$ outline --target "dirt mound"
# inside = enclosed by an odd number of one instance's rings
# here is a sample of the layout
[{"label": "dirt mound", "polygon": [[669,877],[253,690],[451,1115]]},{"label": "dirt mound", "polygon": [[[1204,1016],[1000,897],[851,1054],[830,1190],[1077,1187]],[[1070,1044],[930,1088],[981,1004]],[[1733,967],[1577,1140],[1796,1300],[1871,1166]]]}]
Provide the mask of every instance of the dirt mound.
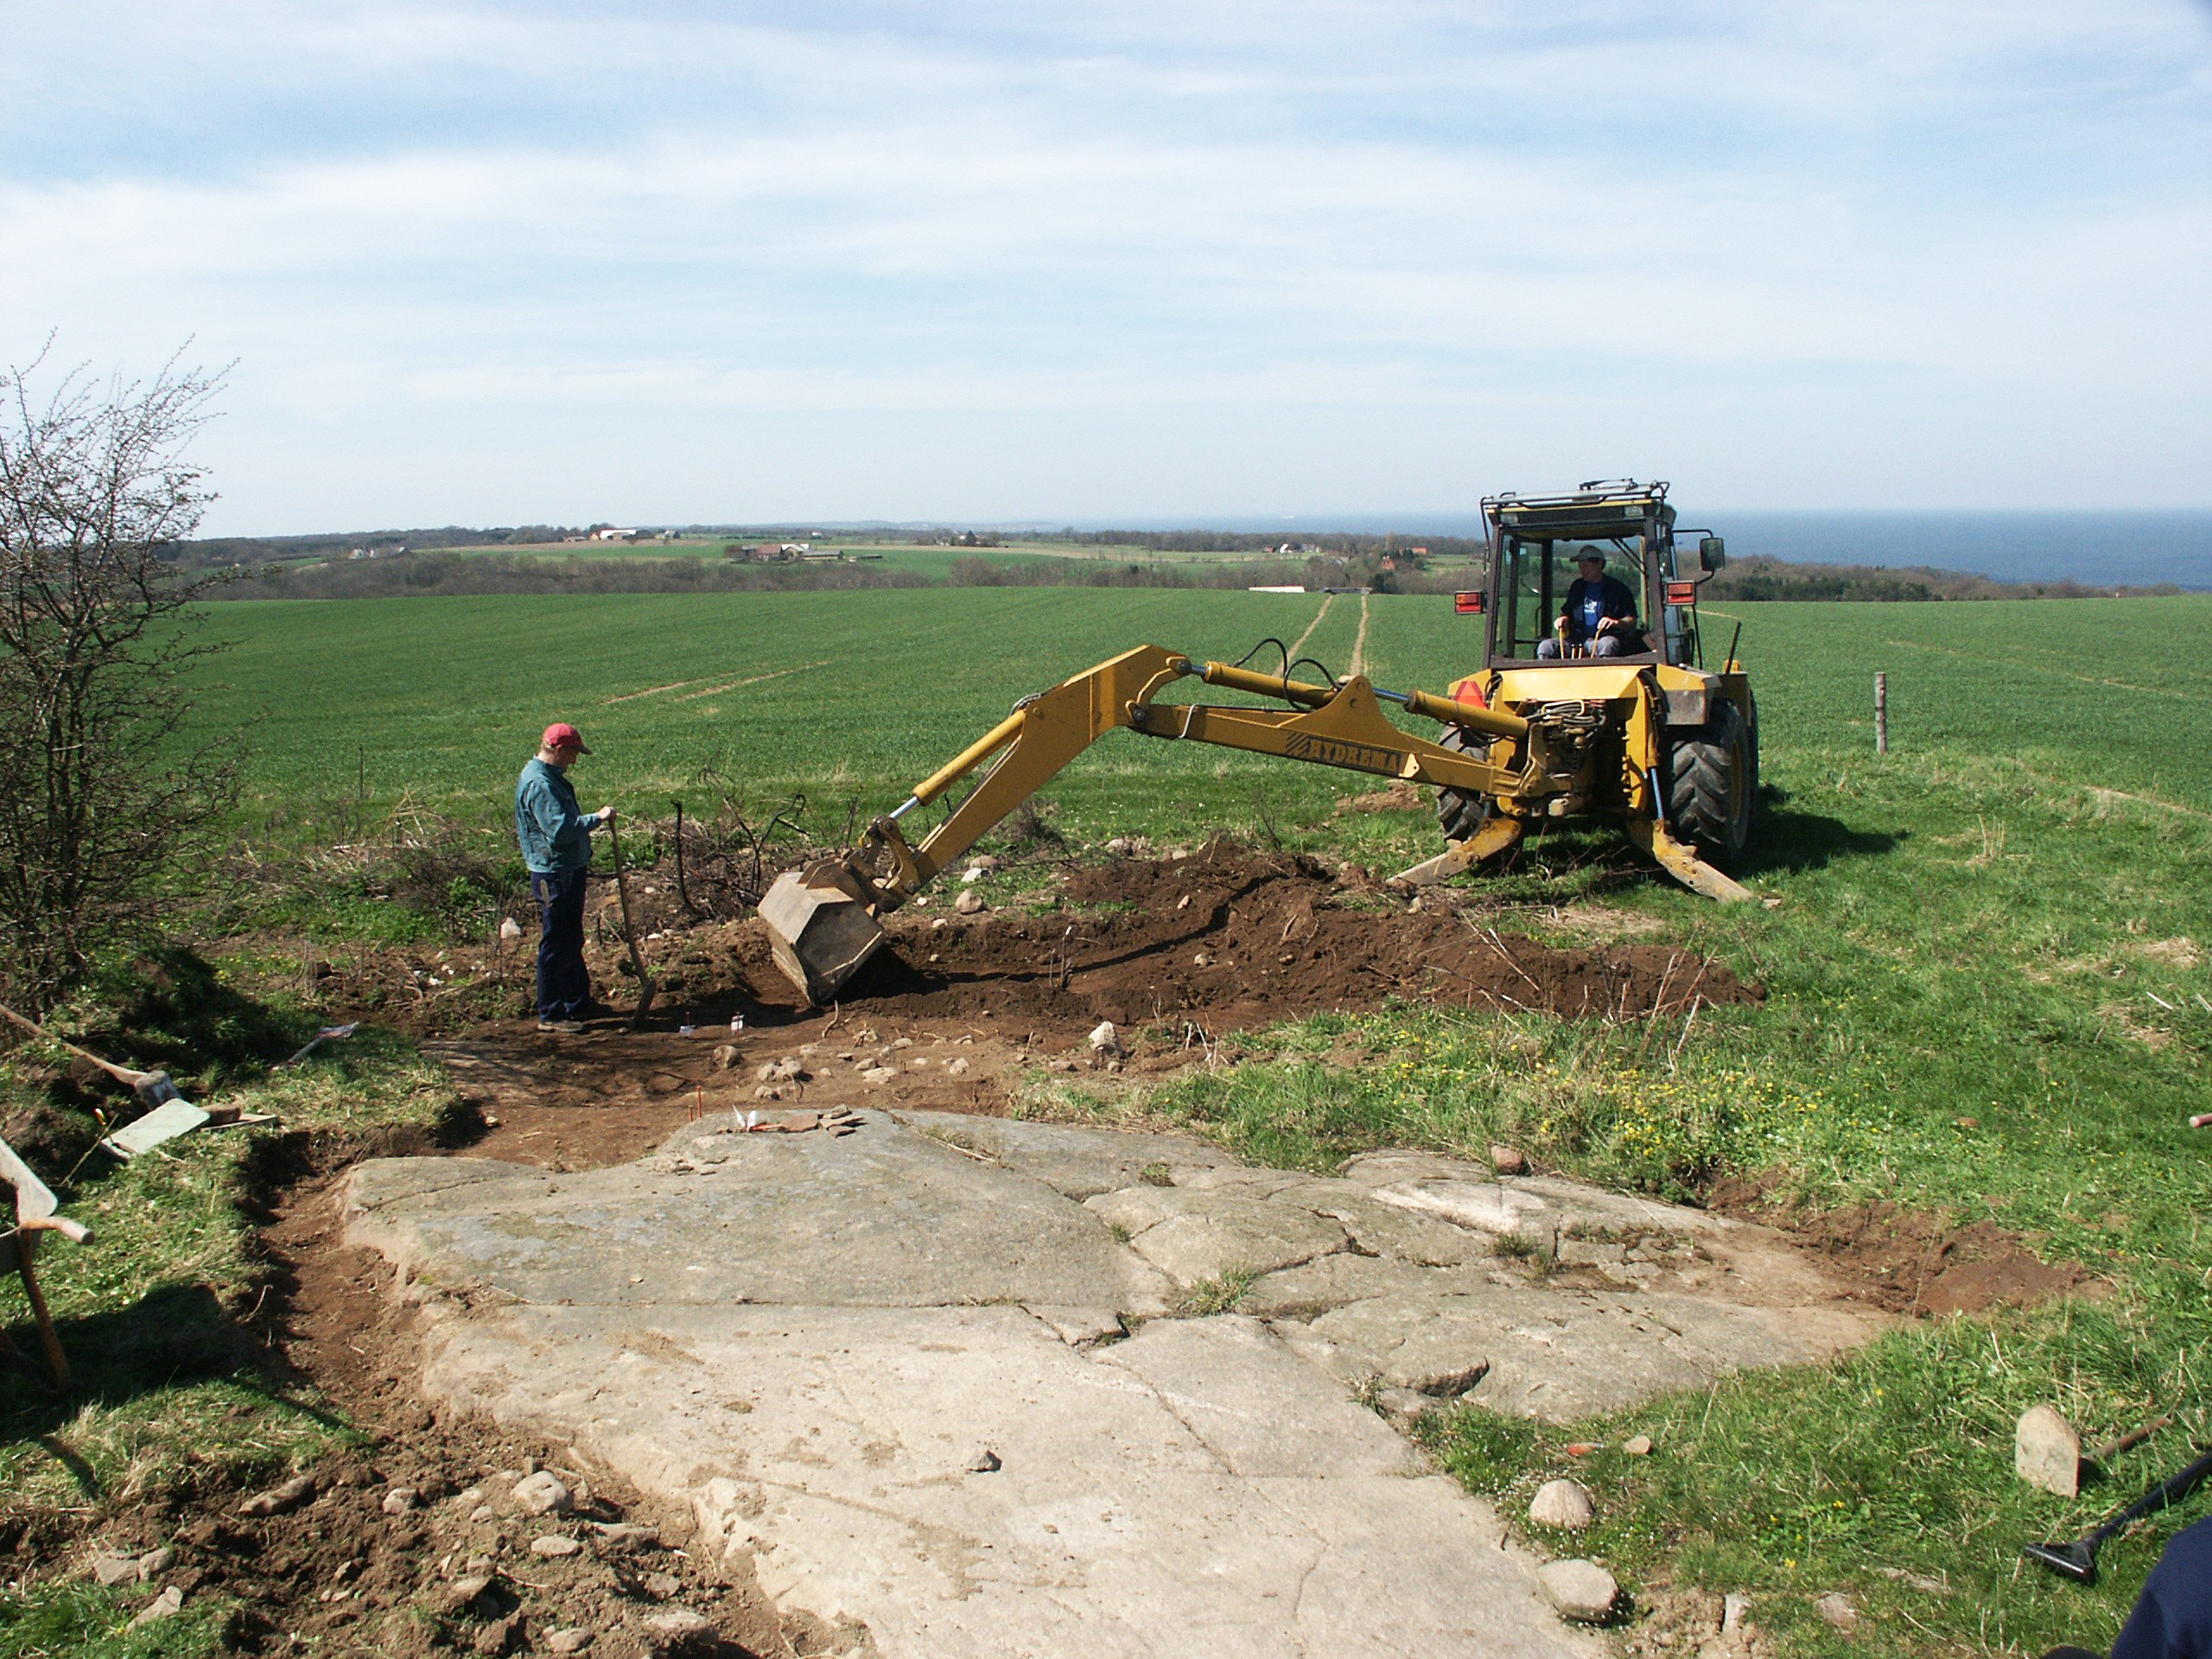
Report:
[{"label": "dirt mound", "polygon": [[[1498,932],[1457,912],[1441,895],[1422,899],[1415,908],[1303,856],[1262,855],[1219,841],[1183,858],[1119,861],[1074,869],[1065,882],[1065,907],[1039,916],[1006,912],[945,917],[910,911],[895,919],[887,945],[847,999],[848,1008],[893,1005],[911,1015],[1015,1015],[1046,1025],[1197,1023],[1211,1030],[1232,1029],[1322,1010],[1373,1011],[1392,998],[1618,1019],[1759,999],[1764,994],[1709,958],[1650,944],[1607,950],[1557,950]],[[789,1001],[765,952],[746,969],[764,999]]]}]

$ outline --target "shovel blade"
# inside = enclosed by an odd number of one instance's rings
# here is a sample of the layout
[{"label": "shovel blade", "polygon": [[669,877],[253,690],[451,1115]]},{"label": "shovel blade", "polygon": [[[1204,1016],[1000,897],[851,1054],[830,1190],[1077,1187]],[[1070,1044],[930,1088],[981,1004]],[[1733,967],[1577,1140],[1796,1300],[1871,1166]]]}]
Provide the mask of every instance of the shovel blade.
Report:
[{"label": "shovel blade", "polygon": [[2063,1543],[2037,1543],[2026,1546],[2023,1553],[2030,1559],[2072,1580],[2086,1584],[2094,1581],[2096,1569],[2094,1554],[2084,1542],[2074,1541]]}]

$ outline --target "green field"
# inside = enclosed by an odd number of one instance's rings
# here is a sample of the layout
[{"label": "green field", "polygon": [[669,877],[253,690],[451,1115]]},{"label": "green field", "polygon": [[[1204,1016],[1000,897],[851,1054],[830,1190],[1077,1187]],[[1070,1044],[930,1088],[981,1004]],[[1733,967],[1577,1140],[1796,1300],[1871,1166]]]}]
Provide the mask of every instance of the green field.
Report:
[{"label": "green field", "polygon": [[[1778,907],[1719,907],[1662,883],[1600,834],[1544,836],[1513,875],[1466,887],[1497,901],[1499,925],[1570,938],[1571,911],[1631,912],[1767,986],[1764,1005],[1706,1011],[1680,1032],[1403,1007],[1374,1017],[1316,1016],[1259,1039],[1251,1063],[1160,1087],[1143,1104],[1258,1156],[1313,1165],[1392,1141],[1471,1151],[1507,1137],[1559,1165],[1646,1190],[1693,1195],[1715,1176],[1747,1175],[1815,1208],[1877,1199],[2012,1228],[2047,1259],[2082,1264],[2096,1294],[2031,1311],[1910,1325],[1831,1370],[1751,1378],[1575,1432],[1595,1440],[1648,1429],[1664,1454],[1580,1468],[1600,1497],[1600,1528],[1575,1543],[1643,1586],[1674,1580],[1748,1593],[1784,1654],[2035,1652],[2061,1639],[2107,1642],[2164,1535],[2212,1509],[2205,1494],[2104,1553],[2105,1583],[2082,1591],[2021,1565],[2022,1541],[2069,1536],[2210,1438],[2212,1137],[2181,1124],[2207,1102],[2212,1025],[2212,596],[2152,600],[1902,606],[1745,606],[1708,625],[1741,636],[1761,702],[1766,789],[1759,839],[1740,872]],[[207,626],[234,646],[200,671],[200,718],[237,729],[247,747],[248,810],[279,843],[414,803],[498,834],[514,775],[548,719],[575,721],[598,751],[576,773],[583,794],[657,815],[713,766],[762,809],[801,789],[821,830],[886,806],[1027,693],[1142,641],[1235,660],[1266,635],[1294,639],[1321,613],[1319,596],[1051,588],[760,595],[470,598],[224,606]],[[1332,811],[1368,779],[1114,734],[1046,791],[1078,845],[1126,833],[1187,844],[1217,829],[1254,830],[1384,868],[1434,848],[1426,814]],[[2095,1440],[2172,1412],[2180,1417],[2072,1504],[2031,1492],[2011,1475],[2012,1422],[2036,1401],[2056,1401]],[[1376,596],[1368,606],[1367,665],[1381,683],[1440,689],[1474,659],[1476,636],[1442,599]],[[1439,1430],[1439,1455],[1512,1511],[1568,1438],[1471,1415]],[[1361,607],[1339,598],[1303,648],[1339,671],[1350,662]],[[1868,1622],[1853,1645],[1812,1614],[1811,1598],[1840,1588],[1856,1597]],[[1871,675],[1889,673],[1892,754],[1872,753]],[[1352,1071],[1326,1062],[1349,1033],[1384,1058]],[[1125,1108],[1061,1093],[1050,1109],[1107,1114]],[[371,801],[349,807],[365,766]]]}]

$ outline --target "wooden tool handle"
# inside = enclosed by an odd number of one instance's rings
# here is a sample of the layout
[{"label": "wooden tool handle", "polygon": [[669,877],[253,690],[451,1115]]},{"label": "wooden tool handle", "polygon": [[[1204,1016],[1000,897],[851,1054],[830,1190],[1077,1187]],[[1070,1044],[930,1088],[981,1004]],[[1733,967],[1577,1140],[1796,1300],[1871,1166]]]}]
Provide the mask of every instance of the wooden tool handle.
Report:
[{"label": "wooden tool handle", "polygon": [[18,1219],[17,1227],[20,1231],[55,1231],[79,1244],[88,1243],[92,1238],[92,1230],[78,1222],[58,1216]]}]

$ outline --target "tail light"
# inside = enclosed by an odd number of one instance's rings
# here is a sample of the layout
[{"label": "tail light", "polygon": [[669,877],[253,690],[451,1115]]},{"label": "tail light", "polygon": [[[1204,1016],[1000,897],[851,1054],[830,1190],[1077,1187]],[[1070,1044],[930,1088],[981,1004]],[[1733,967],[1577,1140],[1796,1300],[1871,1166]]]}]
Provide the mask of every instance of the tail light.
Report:
[{"label": "tail light", "polygon": [[1455,594],[1455,613],[1460,614],[1482,614],[1485,609],[1485,595],[1480,592],[1460,592]]},{"label": "tail light", "polygon": [[1665,603],[1670,606],[1691,606],[1696,603],[1696,582],[1693,581],[1669,581],[1665,585]]}]

